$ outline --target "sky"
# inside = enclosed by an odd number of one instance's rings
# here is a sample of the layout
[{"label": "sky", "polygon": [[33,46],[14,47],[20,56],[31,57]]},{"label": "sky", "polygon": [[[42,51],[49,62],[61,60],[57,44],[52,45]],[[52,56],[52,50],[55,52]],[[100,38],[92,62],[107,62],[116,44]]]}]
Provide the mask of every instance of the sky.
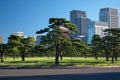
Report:
[{"label": "sky", "polygon": [[119,11],[120,13],[120,0],[0,0],[0,35],[4,36],[3,37],[3,42],[6,43],[7,43],[7,39],[12,33],[17,32],[24,32],[24,35],[27,36],[37,36],[36,31],[40,31],[38,30],[43,29],[47,27],[48,27],[49,23],[48,24],[49,18],[57,17],[55,18],[64,18],[68,20],[70,20],[70,11],[73,10],[79,10],[86,11],[87,13],[87,17],[91,19],[91,20],[98,21],[99,19],[99,12],[100,8],[110,7],[111,8],[117,8]]}]

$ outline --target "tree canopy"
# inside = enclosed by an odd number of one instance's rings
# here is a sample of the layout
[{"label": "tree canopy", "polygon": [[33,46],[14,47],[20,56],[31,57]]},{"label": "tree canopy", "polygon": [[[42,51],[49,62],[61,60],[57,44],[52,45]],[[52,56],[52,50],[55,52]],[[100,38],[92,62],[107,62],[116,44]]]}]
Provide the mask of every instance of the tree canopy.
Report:
[{"label": "tree canopy", "polygon": [[50,26],[49,24],[48,28],[43,29],[36,32],[38,34],[46,33],[46,35],[44,36],[42,36],[41,40],[41,44],[47,45],[49,47],[53,47],[55,49],[56,53],[55,60],[55,64],[59,64],[59,57],[62,51],[61,50],[64,44],[65,46],[65,44],[70,45],[71,43],[71,38],[70,34],[75,33],[77,30],[76,26],[69,21],[65,20],[67,19],[61,18],[51,18],[50,17],[49,22]]}]

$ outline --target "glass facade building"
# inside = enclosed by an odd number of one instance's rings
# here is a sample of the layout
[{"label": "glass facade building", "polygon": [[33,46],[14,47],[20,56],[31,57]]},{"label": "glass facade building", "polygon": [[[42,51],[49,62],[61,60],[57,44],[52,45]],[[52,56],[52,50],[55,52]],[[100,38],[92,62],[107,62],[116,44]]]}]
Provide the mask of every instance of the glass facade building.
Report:
[{"label": "glass facade building", "polygon": [[93,36],[95,33],[95,28],[96,27],[92,26],[92,22],[88,29],[88,33],[87,44],[90,44]]},{"label": "glass facade building", "polygon": [[96,35],[100,35],[100,37],[101,37],[105,36],[104,31],[106,29],[108,29],[108,23],[96,21],[92,21],[89,25],[88,31],[88,35],[86,36],[88,36],[87,41],[88,44],[91,44],[91,42],[93,35],[98,34]]}]

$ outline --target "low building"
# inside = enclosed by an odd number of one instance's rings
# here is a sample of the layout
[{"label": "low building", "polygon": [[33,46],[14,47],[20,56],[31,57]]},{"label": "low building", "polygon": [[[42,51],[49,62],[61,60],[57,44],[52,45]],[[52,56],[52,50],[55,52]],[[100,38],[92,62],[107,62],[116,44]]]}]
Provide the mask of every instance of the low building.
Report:
[{"label": "low building", "polygon": [[22,32],[14,32],[13,34],[17,35],[18,36],[24,36],[24,33]]},{"label": "low building", "polygon": [[39,45],[41,40],[42,35],[41,37],[41,35],[37,36],[36,37],[36,45]]},{"label": "low building", "polygon": [[0,43],[3,43],[3,38],[1,34],[0,37]]}]

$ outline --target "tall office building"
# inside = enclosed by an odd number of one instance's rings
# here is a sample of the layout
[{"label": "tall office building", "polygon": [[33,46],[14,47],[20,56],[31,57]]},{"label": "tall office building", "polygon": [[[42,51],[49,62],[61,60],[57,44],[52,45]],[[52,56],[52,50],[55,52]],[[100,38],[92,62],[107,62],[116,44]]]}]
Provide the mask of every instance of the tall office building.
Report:
[{"label": "tall office building", "polygon": [[87,40],[87,36],[88,26],[90,21],[89,17],[88,19],[85,11],[73,10],[71,11],[70,12],[70,19],[72,23],[76,25],[78,30],[80,31],[74,35],[71,36],[74,38],[82,37],[83,41],[86,42]]},{"label": "tall office building", "polygon": [[0,43],[4,42],[3,41],[3,38],[1,34],[0,36]]},{"label": "tall office building", "polygon": [[118,28],[118,10],[113,8],[102,8],[101,10],[100,8],[99,17],[99,21],[106,22],[108,23],[108,27],[111,28]]},{"label": "tall office building", "polygon": [[99,37],[104,37],[105,36],[104,31],[106,29],[108,29],[108,23],[105,22],[93,21],[91,22],[90,22],[88,30],[88,34],[87,43],[90,44],[92,39],[93,35],[97,34],[101,36]]}]

